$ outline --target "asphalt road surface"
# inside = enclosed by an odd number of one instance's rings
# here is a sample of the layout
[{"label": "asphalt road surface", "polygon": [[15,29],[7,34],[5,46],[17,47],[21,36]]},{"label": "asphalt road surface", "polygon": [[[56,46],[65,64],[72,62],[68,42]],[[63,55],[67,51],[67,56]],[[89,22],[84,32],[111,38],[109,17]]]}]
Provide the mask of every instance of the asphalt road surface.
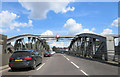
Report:
[{"label": "asphalt road surface", "polygon": [[111,65],[95,61],[94,61],[83,59],[76,57],[71,56],[64,54],[57,53],[51,57],[47,57],[43,59],[43,63],[41,65],[37,66],[35,70],[25,69],[15,71],[11,71],[11,69],[5,70],[3,73],[2,71],[2,75],[87,75],[85,76],[94,75],[118,75],[118,67],[116,66]]}]

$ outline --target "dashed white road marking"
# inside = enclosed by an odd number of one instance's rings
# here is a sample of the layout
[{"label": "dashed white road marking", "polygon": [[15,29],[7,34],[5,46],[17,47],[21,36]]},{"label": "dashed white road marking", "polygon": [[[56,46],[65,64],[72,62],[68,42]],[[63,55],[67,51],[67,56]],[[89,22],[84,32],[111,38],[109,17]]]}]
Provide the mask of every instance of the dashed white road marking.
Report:
[{"label": "dashed white road marking", "polygon": [[[70,63],[73,64],[75,67],[79,69],[80,67],[73,62]],[[88,74],[82,70],[80,70],[84,75],[88,76]],[[69,61],[70,61],[67,57],[63,55],[63,57],[64,57]]]},{"label": "dashed white road marking", "polygon": [[69,61],[69,59],[67,57],[66,59]]},{"label": "dashed white road marking", "polygon": [[79,65],[78,67],[75,63],[71,62],[75,67],[79,69]]},{"label": "dashed white road marking", "polygon": [[[75,67],[79,69],[79,65],[78,67],[74,62],[71,62]],[[66,57],[67,56],[62,55],[69,61],[69,60],[71,60]]]},{"label": "dashed white road marking", "polygon": [[45,64],[44,62],[37,70],[41,69]]},{"label": "dashed white road marking", "polygon": [[82,70],[79,70],[83,73],[87,76],[88,76],[88,74]]},{"label": "dashed white road marking", "polygon": [[70,59],[63,55],[63,57],[65,57],[69,62]]},{"label": "dashed white road marking", "polygon": [[63,57],[67,58],[66,57],[66,56],[63,55]]}]

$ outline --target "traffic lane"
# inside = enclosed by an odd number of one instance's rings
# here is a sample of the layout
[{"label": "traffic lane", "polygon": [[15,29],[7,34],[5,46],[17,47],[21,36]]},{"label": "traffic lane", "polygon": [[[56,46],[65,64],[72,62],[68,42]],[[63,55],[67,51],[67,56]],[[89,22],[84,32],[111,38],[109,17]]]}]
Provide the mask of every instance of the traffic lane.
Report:
[{"label": "traffic lane", "polygon": [[[35,70],[31,70],[30,68],[26,68],[14,71],[13,72],[10,68],[5,70],[4,70],[1,72],[3,76],[4,75],[27,75],[27,73],[32,73],[33,71],[37,71]],[[44,63],[50,59],[50,57],[44,57],[42,61],[42,63]],[[43,64],[41,64],[37,66],[36,69],[40,66]]]},{"label": "traffic lane", "polygon": [[58,54],[56,54],[52,57],[48,60],[50,61],[47,61],[43,67],[37,71],[34,71],[34,73],[29,75],[85,75],[77,68],[69,61],[65,59],[62,55],[57,53]]},{"label": "traffic lane", "polygon": [[64,54],[64,56],[65,56],[72,61],[77,65],[81,68],[80,69],[84,70],[88,75],[118,75],[118,67],[116,66],[111,65],[99,62],[91,60],[84,59],[77,57],[72,56]]}]

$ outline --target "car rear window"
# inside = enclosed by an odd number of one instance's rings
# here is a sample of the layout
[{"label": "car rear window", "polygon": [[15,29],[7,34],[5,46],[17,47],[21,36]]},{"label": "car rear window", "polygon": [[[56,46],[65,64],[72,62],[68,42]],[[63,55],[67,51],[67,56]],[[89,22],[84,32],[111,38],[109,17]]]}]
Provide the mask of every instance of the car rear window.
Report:
[{"label": "car rear window", "polygon": [[44,53],[49,54],[51,52],[46,52]]},{"label": "car rear window", "polygon": [[30,54],[30,52],[24,51],[16,51],[18,52],[14,52],[12,55],[12,57],[16,57],[19,56],[20,57],[25,56],[29,56]]}]

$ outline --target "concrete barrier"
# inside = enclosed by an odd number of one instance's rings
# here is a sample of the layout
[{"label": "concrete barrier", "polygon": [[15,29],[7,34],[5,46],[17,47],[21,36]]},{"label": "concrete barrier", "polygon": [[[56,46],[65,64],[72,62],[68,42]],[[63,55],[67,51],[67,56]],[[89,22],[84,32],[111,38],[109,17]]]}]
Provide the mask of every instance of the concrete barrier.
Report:
[{"label": "concrete barrier", "polygon": [[0,54],[0,63],[1,61],[0,66],[2,66],[7,65],[9,62],[9,56],[10,58],[11,54]]}]

